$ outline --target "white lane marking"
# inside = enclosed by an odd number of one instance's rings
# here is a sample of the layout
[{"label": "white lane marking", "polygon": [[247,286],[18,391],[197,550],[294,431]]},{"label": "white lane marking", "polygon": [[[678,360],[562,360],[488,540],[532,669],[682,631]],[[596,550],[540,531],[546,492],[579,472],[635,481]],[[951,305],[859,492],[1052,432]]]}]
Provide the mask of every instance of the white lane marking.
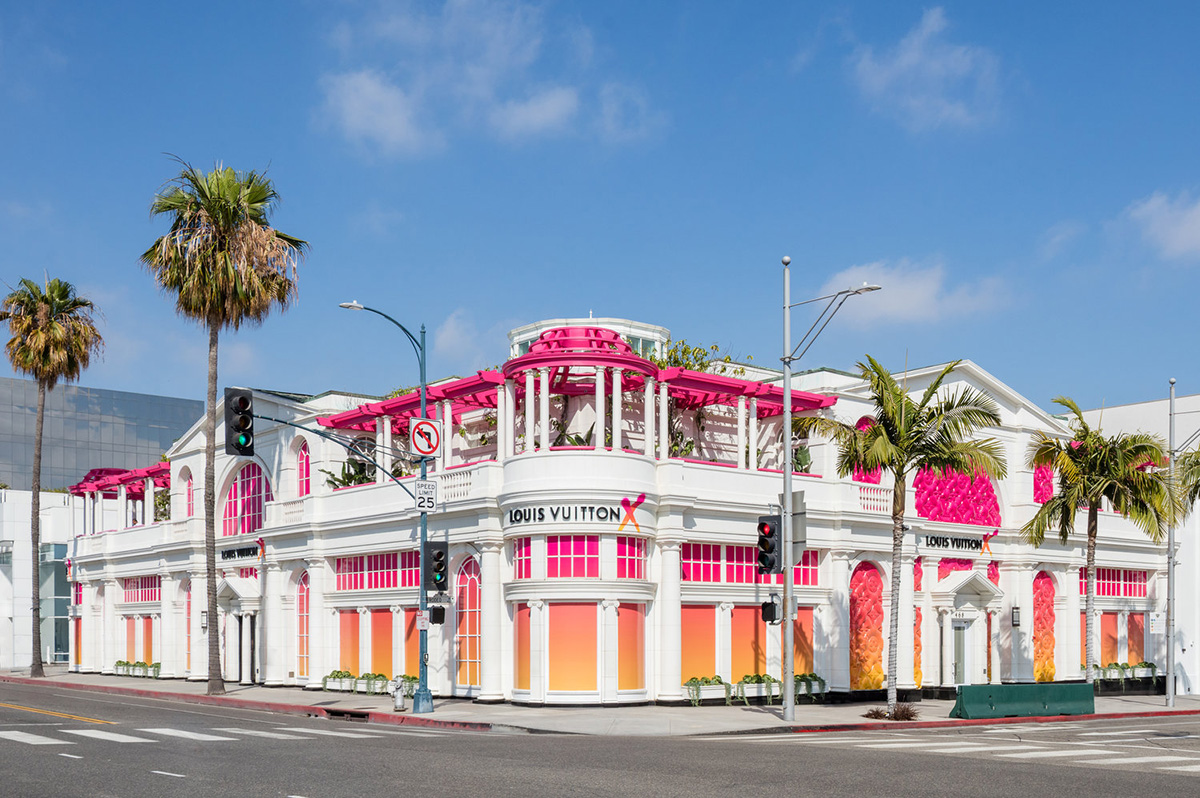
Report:
[{"label": "white lane marking", "polygon": [[[802,737],[783,738],[799,743],[814,745],[841,744],[846,746],[863,743],[885,742],[889,738],[874,737],[876,738],[858,738],[848,737],[839,739],[837,738],[828,738],[810,739]],[[760,737],[754,739],[771,739],[766,737]],[[778,739],[779,735],[770,736]]]},{"label": "white lane marking", "polygon": [[1114,765],[1121,766],[1129,764],[1137,764],[1157,762],[1182,761],[1200,762],[1195,756],[1154,755],[1150,756],[1132,757],[1109,760],[1100,760],[1084,762],[1079,764],[1101,764],[1108,763]]},{"label": "white lane marking", "polygon": [[186,778],[186,775],[173,773],[162,771],[153,770],[149,773],[155,774],[178,778]]},{"label": "white lane marking", "polygon": [[300,735],[288,734],[285,733],[252,729],[234,728],[214,728],[213,731],[221,732],[272,739],[295,740],[311,740],[312,738]]},{"label": "white lane marking", "polygon": [[883,743],[874,743],[856,744],[855,747],[870,748],[879,748],[883,749],[892,748],[907,748],[924,747],[933,750],[937,750],[938,738],[924,741],[891,742]]},{"label": "white lane marking", "polygon": [[1190,765],[1188,766],[1170,766],[1159,768],[1161,770],[1189,772],[1200,772],[1200,765]]},{"label": "white lane marking", "polygon": [[1077,736],[1112,736],[1129,735],[1154,733],[1154,730],[1144,730],[1103,731],[1097,732],[1082,732]]},{"label": "white lane marking", "polygon": [[354,739],[360,739],[377,738],[381,736],[377,734],[368,734],[320,729],[288,727],[283,730],[305,734],[311,734],[340,737]]},{"label": "white lane marking", "polygon": [[1113,756],[1114,752],[1102,749],[1065,749],[1067,750],[1044,751],[1036,751],[1020,753],[1014,753],[998,754],[999,757],[1006,758],[1035,758],[1095,756],[1108,755]]},{"label": "white lane marking", "polygon": [[935,748],[930,750],[931,753],[952,753],[965,752],[986,751],[990,752],[994,750],[990,745],[978,743],[974,744],[966,743],[968,744],[954,745]]},{"label": "white lane marking", "polygon": [[63,730],[63,733],[72,734],[89,738],[121,743],[140,743],[153,742],[149,739],[136,737],[117,733],[98,730],[86,729],[81,730]]},{"label": "white lane marking", "polygon": [[142,732],[186,739],[203,742],[214,741],[236,741],[237,738],[212,735],[201,733],[169,728],[145,728],[137,730]]},{"label": "white lane marking", "polygon": [[62,757],[74,759],[82,759],[83,757],[78,755],[74,755],[65,753],[59,753],[58,755]]},{"label": "white lane marking", "polygon": [[51,745],[74,744],[72,741],[60,740],[19,731],[0,731],[0,738],[31,745]]}]

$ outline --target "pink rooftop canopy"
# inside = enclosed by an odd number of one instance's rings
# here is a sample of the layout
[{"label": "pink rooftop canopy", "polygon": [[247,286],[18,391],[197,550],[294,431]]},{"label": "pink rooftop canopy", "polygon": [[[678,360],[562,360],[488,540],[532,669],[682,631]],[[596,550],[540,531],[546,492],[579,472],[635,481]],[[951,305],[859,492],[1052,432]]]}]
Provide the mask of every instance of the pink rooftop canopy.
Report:
[{"label": "pink rooftop canopy", "polygon": [[149,478],[153,479],[156,488],[170,487],[170,462],[158,462],[148,467],[129,470],[113,468],[100,468],[89,470],[81,482],[68,488],[72,494],[77,495],[100,492],[107,498],[116,497],[117,488],[122,485],[126,485],[126,495],[130,498],[140,497],[144,492],[144,481]]},{"label": "pink rooftop canopy", "polygon": [[[759,419],[783,414],[783,388],[743,379],[678,368],[659,369],[653,362],[635,355],[629,345],[610,329],[591,327],[563,327],[546,330],[530,347],[529,353],[507,361],[500,371],[481,371],[470,377],[427,387],[427,414],[433,418],[435,402],[450,400],[455,422],[460,421],[461,413],[480,408],[496,408],[498,387],[526,372],[546,369],[552,394],[575,396],[594,394],[597,379],[605,380],[604,389],[611,390],[610,369],[619,368],[623,371],[622,390],[634,391],[643,387],[647,378],[666,384],[669,395],[682,407],[695,408],[711,405],[736,405],[739,397],[756,399]],[[391,416],[395,432],[406,432],[410,418],[419,415],[420,393],[412,392],[391,399],[373,403],[317,420],[322,426],[339,429],[372,430],[378,417]],[[798,412],[832,406],[837,398],[793,390],[793,411]],[[516,379],[516,396],[524,396],[524,384]]]}]

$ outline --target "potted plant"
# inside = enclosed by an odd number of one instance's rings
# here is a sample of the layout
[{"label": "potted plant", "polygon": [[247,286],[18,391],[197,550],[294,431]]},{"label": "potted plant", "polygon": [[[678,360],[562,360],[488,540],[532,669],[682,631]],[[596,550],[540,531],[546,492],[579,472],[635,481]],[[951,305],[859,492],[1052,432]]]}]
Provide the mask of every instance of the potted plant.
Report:
[{"label": "potted plant", "polygon": [[132,664],[132,675],[136,677],[143,677],[147,676],[148,666],[144,661],[139,661]]},{"label": "potted plant", "polygon": [[1155,678],[1157,674],[1157,667],[1155,663],[1144,660],[1133,666],[1133,675],[1137,678]]},{"label": "potted plant", "polygon": [[683,684],[689,700],[693,706],[699,706],[703,699],[715,699],[720,697],[723,691],[726,705],[731,704],[731,691],[732,685],[723,681],[719,675],[714,675],[710,677],[692,677]]},{"label": "potted plant", "polygon": [[360,675],[355,683],[355,691],[370,694],[380,694],[384,693],[389,679],[383,673],[372,673],[368,672]]},{"label": "potted plant", "polygon": [[322,689],[326,691],[335,690],[339,690],[352,691],[354,686],[354,675],[348,671],[340,670],[333,670],[326,676],[322,678]]},{"label": "potted plant", "polygon": [[826,692],[826,684],[825,680],[814,672],[808,673],[796,674],[794,678],[795,686],[795,695],[797,700],[801,694],[802,685],[804,689],[804,694],[811,698],[815,698],[817,694],[814,691],[814,684],[819,685],[819,695],[823,698]]},{"label": "potted plant", "polygon": [[154,662],[149,664],[150,674],[150,678],[158,679],[161,669],[161,662]]},{"label": "potted plant", "polygon": [[129,674],[129,665],[128,661],[122,660],[117,660],[114,665],[114,674],[120,676],[125,676]]}]

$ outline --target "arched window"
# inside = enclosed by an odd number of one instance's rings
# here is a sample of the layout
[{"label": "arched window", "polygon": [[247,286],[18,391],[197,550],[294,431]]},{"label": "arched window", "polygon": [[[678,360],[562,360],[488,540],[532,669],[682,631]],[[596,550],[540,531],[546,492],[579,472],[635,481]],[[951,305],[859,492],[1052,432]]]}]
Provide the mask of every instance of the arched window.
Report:
[{"label": "arched window", "polygon": [[297,453],[298,493],[299,498],[309,495],[311,489],[310,476],[310,451],[306,441],[300,447]]},{"label": "arched window", "polygon": [[249,462],[241,469],[231,485],[225,501],[223,516],[223,536],[253,533],[262,527],[264,504],[272,499],[270,487],[261,468],[255,462]]},{"label": "arched window", "polygon": [[309,576],[306,571],[299,579],[297,587],[297,676],[302,677],[307,677],[309,673]]},{"label": "arched window", "polygon": [[185,517],[191,518],[195,513],[193,479],[190,470],[185,468],[181,473],[181,477],[185,482]]},{"label": "arched window", "polygon": [[480,572],[477,561],[473,558],[468,558],[458,570],[456,585],[456,652],[457,672],[456,683],[463,687],[480,686],[480,631],[481,609]]}]

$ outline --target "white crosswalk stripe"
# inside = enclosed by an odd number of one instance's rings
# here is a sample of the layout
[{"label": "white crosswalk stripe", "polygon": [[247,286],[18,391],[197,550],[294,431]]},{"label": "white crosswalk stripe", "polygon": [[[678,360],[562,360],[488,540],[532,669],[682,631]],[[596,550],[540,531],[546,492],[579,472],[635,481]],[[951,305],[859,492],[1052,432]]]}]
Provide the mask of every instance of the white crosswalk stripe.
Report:
[{"label": "white crosswalk stripe", "polygon": [[1160,770],[1170,771],[1191,772],[1200,773],[1200,764],[1195,765],[1183,766],[1169,766],[1160,768]]},{"label": "white crosswalk stripe", "polygon": [[929,748],[935,751],[937,745],[941,740],[932,738],[921,741],[890,742],[882,743],[860,743],[855,745],[855,747],[873,749],[912,748],[920,747]]},{"label": "white crosswalk stripe", "polygon": [[1088,732],[1080,732],[1079,737],[1097,736],[1120,736],[1142,734],[1149,734],[1154,733],[1154,730],[1143,729],[1139,730],[1104,731]]},{"label": "white crosswalk stripe", "polygon": [[340,737],[352,739],[362,739],[377,738],[382,735],[365,733],[334,731],[336,730],[305,728],[285,728],[284,731],[295,732],[306,734],[314,734],[318,735]]},{"label": "white crosswalk stripe", "polygon": [[95,739],[121,743],[142,743],[153,742],[152,740],[118,733],[91,729],[74,730],[64,729],[63,733],[76,735]]},{"label": "white crosswalk stripe", "polygon": [[253,729],[231,728],[216,728],[212,731],[271,739],[290,740],[311,740],[312,738],[297,734],[290,734],[281,732]]},{"label": "white crosswalk stripe", "polygon": [[73,741],[62,740],[41,736],[19,731],[0,731],[0,738],[31,745],[73,745]]},{"label": "white crosswalk stripe", "polygon": [[1120,766],[1135,764],[1152,763],[1156,762],[1185,761],[1200,763],[1200,761],[1194,756],[1156,755],[1150,755],[1146,756],[1120,758],[1109,760],[1092,761],[1081,763],[1092,765],[1105,763]]},{"label": "white crosswalk stripe", "polygon": [[1061,749],[1061,750],[1009,753],[997,754],[1002,758],[1039,758],[1072,757],[1114,755],[1112,751],[1100,749]]},{"label": "white crosswalk stripe", "polygon": [[141,732],[204,742],[217,741],[234,741],[238,738],[212,735],[196,732],[167,728],[146,728],[137,730]]}]

